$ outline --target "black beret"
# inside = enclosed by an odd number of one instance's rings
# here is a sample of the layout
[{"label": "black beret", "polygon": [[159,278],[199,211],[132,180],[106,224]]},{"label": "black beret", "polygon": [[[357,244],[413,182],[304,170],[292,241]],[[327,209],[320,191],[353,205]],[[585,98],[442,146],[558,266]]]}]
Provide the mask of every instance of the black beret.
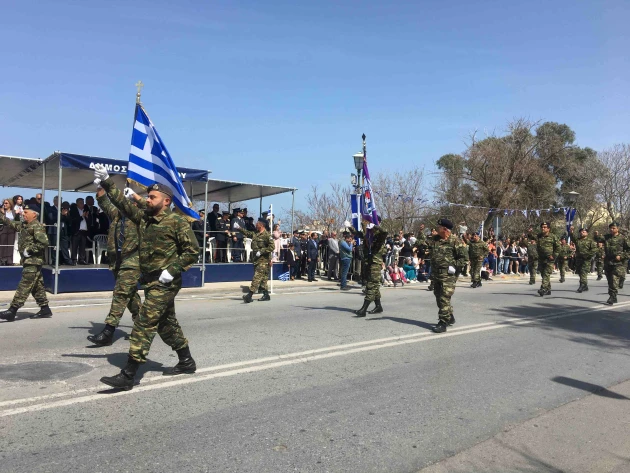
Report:
[{"label": "black beret", "polygon": [[40,206],[36,204],[30,204],[28,203],[23,206],[24,210],[30,210],[37,213],[40,213]]},{"label": "black beret", "polygon": [[[266,219],[262,218],[258,218],[257,222],[259,222],[263,224],[264,225],[266,225],[267,222]],[[252,219],[253,221],[253,218]]]},{"label": "black beret", "polygon": [[480,236],[480,233],[478,232],[474,232],[473,235]]},{"label": "black beret", "polygon": [[243,208],[242,210],[241,208],[242,212],[246,212],[249,210],[247,208]]},{"label": "black beret", "polygon": [[158,191],[170,197],[171,199],[173,196],[173,192],[171,188],[163,184],[156,183],[150,186],[149,186],[147,190],[148,192],[153,191]]},{"label": "black beret", "polygon": [[230,215],[230,212],[228,211],[222,211],[222,215]]},{"label": "black beret", "polygon": [[449,220],[445,218],[442,218],[438,220],[437,225],[447,228],[447,229],[452,230],[453,228],[453,223]]},{"label": "black beret", "polygon": [[542,227],[544,225],[550,228],[551,226],[549,222],[543,221],[545,222],[541,222],[540,226]]},{"label": "black beret", "polygon": [[585,231],[588,232],[588,229],[584,227],[583,227],[579,229],[579,232]]},{"label": "black beret", "polygon": [[609,224],[609,228],[614,227],[612,226],[617,227],[618,227],[618,223],[614,221]]},{"label": "black beret", "polygon": [[236,208],[232,210],[234,211],[232,212],[238,213],[242,212],[242,209],[240,208]]}]

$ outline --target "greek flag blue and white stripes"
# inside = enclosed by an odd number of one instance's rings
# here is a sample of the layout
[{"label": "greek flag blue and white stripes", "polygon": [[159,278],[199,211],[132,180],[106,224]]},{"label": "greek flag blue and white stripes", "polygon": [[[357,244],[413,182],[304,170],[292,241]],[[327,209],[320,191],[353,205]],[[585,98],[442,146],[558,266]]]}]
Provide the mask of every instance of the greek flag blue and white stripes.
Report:
[{"label": "greek flag blue and white stripes", "polygon": [[191,208],[191,201],[187,195],[173,161],[157,131],[141,104],[136,104],[136,116],[132,135],[127,178],[147,187],[155,183],[167,185],[173,190],[173,202],[176,206],[186,216],[193,219],[200,219],[199,215]]},{"label": "greek flag blue and white stripes", "polygon": [[290,278],[290,271],[286,271],[288,272],[283,273],[278,276],[278,279],[282,281],[288,281]]}]

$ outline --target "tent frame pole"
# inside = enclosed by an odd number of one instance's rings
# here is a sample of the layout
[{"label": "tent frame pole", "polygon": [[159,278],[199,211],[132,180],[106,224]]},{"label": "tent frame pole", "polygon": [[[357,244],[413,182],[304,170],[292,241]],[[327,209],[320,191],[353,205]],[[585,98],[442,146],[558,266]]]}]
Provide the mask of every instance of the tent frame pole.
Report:
[{"label": "tent frame pole", "polygon": [[62,202],[62,169],[61,160],[59,157],[59,167],[58,190],[57,228],[56,241],[56,245],[55,249],[56,255],[55,263],[54,280],[53,294],[58,294],[59,263],[60,245],[61,222]]},{"label": "tent frame pole", "polygon": [[294,217],[295,197],[295,189],[293,189],[292,192],[292,200],[291,219],[291,236],[293,235],[294,227]]},{"label": "tent frame pole", "polygon": [[208,197],[208,179],[206,179],[205,188],[204,220],[203,225],[203,237],[202,260],[201,287],[204,287],[205,283],[206,259],[206,255],[207,239],[206,235],[207,223]]},{"label": "tent frame pole", "polygon": [[40,205],[40,223],[44,224],[44,211],[45,197],[46,175],[46,161],[43,162],[42,173],[42,189],[41,191],[42,197]]}]

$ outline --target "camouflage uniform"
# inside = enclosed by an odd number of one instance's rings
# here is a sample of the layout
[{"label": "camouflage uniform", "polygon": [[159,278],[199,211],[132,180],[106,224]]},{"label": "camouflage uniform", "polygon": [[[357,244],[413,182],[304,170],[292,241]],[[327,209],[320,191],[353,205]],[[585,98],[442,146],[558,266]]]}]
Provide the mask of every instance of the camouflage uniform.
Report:
[{"label": "camouflage uniform", "polygon": [[[372,302],[380,299],[381,271],[382,269],[383,257],[386,251],[385,242],[387,238],[387,232],[379,226],[375,226],[371,229],[372,233],[372,245],[368,241],[367,235],[363,238],[363,242],[362,246],[364,257],[363,265],[365,265],[366,286],[365,299],[366,302]],[[353,228],[348,228],[353,235],[357,235],[357,231]]]},{"label": "camouflage uniform", "polygon": [[470,265],[471,283],[481,283],[481,271],[484,258],[488,255],[489,249],[487,243],[481,240],[475,242],[471,241],[468,245],[468,254],[470,261]]},{"label": "camouflage uniform", "polygon": [[[140,283],[145,293],[145,301],[135,322],[131,335],[129,357],[139,363],[145,363],[156,331],[165,343],[176,351],[188,347],[188,343],[176,318],[174,300],[182,285],[182,273],[191,267],[198,259],[199,246],[191,227],[185,219],[168,209],[164,209],[154,216],[150,216],[127,200],[116,186],[111,178],[100,183],[109,195],[111,203],[117,207],[125,217],[133,221],[137,226],[139,243],[138,250],[141,275]],[[159,282],[159,277],[164,269],[174,278],[171,283],[165,284]]]},{"label": "camouflage uniform", "polygon": [[564,282],[567,268],[568,270],[568,259],[571,255],[571,247],[567,244],[560,244],[558,253],[557,258],[557,263],[560,274],[560,282]]},{"label": "camouflage uniform", "polygon": [[[250,292],[257,292],[260,286],[264,291],[268,291],[269,268],[271,257],[275,247],[272,237],[266,229],[261,232],[240,229],[244,236],[253,240],[251,242],[252,258],[254,265],[254,274],[250,288]],[[261,253],[259,257],[256,256],[257,251]]]},{"label": "camouflage uniform", "polygon": [[595,258],[597,275],[599,281],[603,276],[604,267],[605,247],[600,247],[598,246]]},{"label": "camouflage uniform", "polygon": [[535,284],[536,280],[536,272],[538,268],[538,256],[537,247],[536,243],[531,243],[531,241],[526,242],[527,251],[528,265],[528,269],[530,276],[530,284]]},{"label": "camouflage uniform", "polygon": [[113,292],[112,302],[109,313],[105,320],[105,324],[117,327],[126,307],[130,311],[134,322],[139,314],[141,307],[141,300],[137,289],[137,285],[141,274],[138,253],[138,236],[137,225],[130,219],[125,217],[110,201],[106,194],[96,197],[100,207],[110,220],[107,245],[107,251],[109,259],[109,268],[114,273],[115,285]]},{"label": "camouflage uniform", "polygon": [[546,237],[542,233],[538,235],[536,239],[537,243],[537,249],[540,274],[541,274],[541,287],[538,293],[545,291],[551,291],[550,277],[553,272],[554,261],[558,258],[560,247],[559,240],[551,231]]},{"label": "camouflage uniform", "polygon": [[588,286],[588,275],[590,271],[591,260],[597,251],[597,243],[592,239],[587,236],[583,238],[579,234],[574,237],[574,241],[576,249],[575,266],[575,273],[579,275],[580,279],[580,285],[584,286]]},{"label": "camouflage uniform", "polygon": [[455,291],[455,286],[458,277],[454,274],[448,274],[448,270],[449,266],[456,268],[464,265],[468,257],[466,246],[459,238],[451,234],[447,239],[441,239],[439,235],[432,236],[428,241],[431,241],[432,273],[434,284],[434,293],[439,310],[438,315],[440,321],[448,325],[453,317],[453,309],[451,303],[451,298]]},{"label": "camouflage uniform", "polygon": [[[605,236],[605,272],[609,287],[608,292],[611,298],[611,302],[617,302],[617,298],[618,290],[625,276],[626,268],[626,262],[630,254],[630,245],[627,240],[623,235],[619,234],[616,236],[609,234]],[[617,259],[618,255],[620,258],[619,262]]]},{"label": "camouflage uniform", "polygon": [[[29,223],[24,222],[12,221],[5,218],[4,214],[0,213],[0,223],[6,225],[19,233],[18,240],[18,249],[21,259],[21,263],[23,267],[22,275],[10,307],[21,308],[28,298],[31,293],[39,306],[44,308],[48,303],[41,269],[44,261],[45,252],[49,244],[48,238],[45,227],[38,220],[34,220]],[[28,257],[24,257],[24,251],[29,253]]]}]

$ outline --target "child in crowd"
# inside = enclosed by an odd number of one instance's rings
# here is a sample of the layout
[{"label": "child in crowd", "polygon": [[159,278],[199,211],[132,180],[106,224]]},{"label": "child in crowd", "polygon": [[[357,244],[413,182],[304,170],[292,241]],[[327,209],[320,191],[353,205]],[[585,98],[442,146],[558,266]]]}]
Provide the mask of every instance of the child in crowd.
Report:
[{"label": "child in crowd", "polygon": [[405,275],[406,279],[411,282],[415,282],[417,277],[416,274],[416,268],[413,264],[412,259],[411,257],[407,257],[403,266],[402,270],[403,268]]}]

